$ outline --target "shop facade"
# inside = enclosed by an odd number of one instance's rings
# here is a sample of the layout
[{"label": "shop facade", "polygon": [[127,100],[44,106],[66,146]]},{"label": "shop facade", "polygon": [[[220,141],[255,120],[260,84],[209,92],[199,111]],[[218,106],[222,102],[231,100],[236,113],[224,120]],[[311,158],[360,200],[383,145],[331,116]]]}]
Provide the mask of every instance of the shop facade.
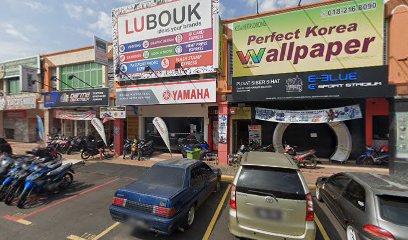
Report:
[{"label": "shop facade", "polygon": [[36,93],[28,93],[26,88],[29,84],[31,87],[31,91],[36,92],[40,86],[38,83],[41,75],[40,60],[39,56],[34,56],[25,58],[8,61],[0,63],[0,88],[1,92],[0,99],[0,136],[10,140],[10,141],[25,142],[34,142],[39,141],[37,131],[36,116],[43,118],[43,112],[40,105],[38,103],[38,99],[40,99],[40,94]]},{"label": "shop facade", "polygon": [[[43,68],[46,70],[44,75],[45,91],[43,95],[42,103],[44,107],[45,123],[45,135],[52,136],[59,135],[67,137],[79,136],[98,135],[90,122],[92,118],[100,118],[100,107],[107,106],[113,102],[110,100],[109,75],[109,67],[95,62],[95,55],[94,46],[70,50],[42,55],[42,60]],[[112,135],[113,124],[107,123],[105,127],[108,136]]]},{"label": "shop facade", "polygon": [[[220,69],[219,60],[219,2],[211,0],[200,1],[183,0],[176,2],[166,1],[162,4],[152,1],[145,5],[131,5],[113,10],[113,53],[114,65],[117,70],[115,76],[116,106],[126,106],[130,115],[125,119],[115,119],[115,146],[123,143],[125,137],[153,140],[155,149],[168,152],[164,142],[153,123],[154,117],[161,117],[166,124],[168,130],[171,152],[177,150],[178,142],[187,137],[192,135],[199,141],[205,141],[209,142],[211,150],[216,150],[218,146],[218,140],[213,138],[213,126],[218,121],[210,121],[213,112],[211,109],[217,107],[217,89],[218,73]],[[160,15],[171,8],[184,8],[192,5],[196,6],[197,14],[190,19],[183,19],[179,22],[170,21],[166,24],[157,25],[154,29],[140,29],[136,26],[127,24],[143,12]],[[122,149],[118,148],[116,152],[120,153]]]},{"label": "shop facade", "polygon": [[[389,106],[395,93],[394,88],[388,85],[388,64],[385,54],[387,47],[383,31],[389,27],[384,19],[383,3],[379,1],[374,6],[367,1],[361,0],[356,2],[361,7],[361,11],[334,17],[329,24],[326,19],[331,17],[329,9],[351,7],[354,2],[312,4],[300,9],[294,8],[283,12],[271,12],[260,17],[256,16],[226,21],[230,28],[233,59],[232,93],[229,98],[231,152],[237,150],[241,144],[248,144],[249,139],[256,140],[262,145],[273,145],[275,151],[279,151],[287,144],[298,147],[300,151],[315,148],[319,157],[341,162],[351,158],[357,158],[364,150],[366,145],[378,147],[389,144]],[[284,23],[271,31],[269,26],[277,22]],[[366,17],[370,19],[371,24],[367,25]]]}]

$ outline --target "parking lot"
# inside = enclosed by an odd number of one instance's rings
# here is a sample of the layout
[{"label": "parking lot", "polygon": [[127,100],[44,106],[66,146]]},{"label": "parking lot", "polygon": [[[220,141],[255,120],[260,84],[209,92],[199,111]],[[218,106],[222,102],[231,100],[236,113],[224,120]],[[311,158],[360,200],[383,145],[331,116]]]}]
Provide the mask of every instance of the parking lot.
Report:
[{"label": "parking lot", "polygon": [[[59,193],[33,197],[36,203],[30,204],[27,209],[19,209],[15,206],[7,206],[1,202],[0,207],[0,228],[1,234],[0,239],[73,239],[89,239],[182,239],[221,239],[225,240],[236,239],[228,232],[228,192],[228,182],[223,182],[221,191],[212,195],[198,211],[195,223],[191,229],[185,232],[178,232],[167,238],[148,232],[135,231],[123,224],[116,223],[111,220],[108,209],[115,190],[137,179],[146,169],[142,167],[105,163],[88,163],[76,170],[75,180],[70,190]],[[332,239],[344,239],[343,231],[325,205],[315,201],[317,221],[319,226],[318,239],[327,239],[326,234]]]}]

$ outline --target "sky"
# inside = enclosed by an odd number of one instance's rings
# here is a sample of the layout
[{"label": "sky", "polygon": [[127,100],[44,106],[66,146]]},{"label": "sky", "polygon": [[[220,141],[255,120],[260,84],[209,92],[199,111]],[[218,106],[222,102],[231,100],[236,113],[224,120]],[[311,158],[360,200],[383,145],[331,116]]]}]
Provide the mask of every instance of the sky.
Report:
[{"label": "sky", "polygon": [[[92,45],[94,35],[102,38],[111,41],[111,9],[138,2],[138,0],[0,0],[0,62],[25,57],[82,47]],[[222,19],[228,19],[245,15],[256,13],[256,0],[220,0],[220,13]],[[259,0],[259,12],[295,6],[298,4],[298,0]],[[319,0],[302,0],[302,4],[318,1]]]}]

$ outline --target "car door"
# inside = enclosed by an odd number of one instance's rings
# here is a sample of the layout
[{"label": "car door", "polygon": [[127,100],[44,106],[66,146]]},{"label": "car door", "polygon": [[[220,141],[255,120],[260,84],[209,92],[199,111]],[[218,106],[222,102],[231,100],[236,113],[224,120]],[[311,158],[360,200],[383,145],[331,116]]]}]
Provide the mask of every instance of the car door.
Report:
[{"label": "car door", "polygon": [[342,211],[341,210],[338,205],[343,192],[347,185],[350,181],[351,180],[348,176],[341,174],[336,174],[329,178],[327,182],[324,184],[323,189],[323,197],[330,210],[332,211],[334,215],[339,218],[342,215],[338,212]]},{"label": "car door", "polygon": [[206,164],[205,163],[201,163],[200,167],[203,173],[204,179],[205,177],[205,183],[207,195],[206,197],[207,197],[215,190],[217,183],[217,178],[216,174],[214,174],[213,170]]},{"label": "car door", "polygon": [[342,214],[341,218],[344,219],[344,223],[346,222],[350,223],[354,227],[361,227],[354,224],[366,222],[365,216],[366,206],[367,201],[366,198],[366,192],[363,186],[354,180],[351,180],[343,193],[343,198],[344,200],[340,206],[342,209]]},{"label": "car door", "polygon": [[203,173],[204,173],[199,165],[197,165],[191,169],[191,174],[190,187],[191,187],[193,191],[194,199],[197,200],[199,206],[200,205],[201,205],[205,198],[206,194],[205,189],[206,191],[205,184],[205,179],[203,175]]}]

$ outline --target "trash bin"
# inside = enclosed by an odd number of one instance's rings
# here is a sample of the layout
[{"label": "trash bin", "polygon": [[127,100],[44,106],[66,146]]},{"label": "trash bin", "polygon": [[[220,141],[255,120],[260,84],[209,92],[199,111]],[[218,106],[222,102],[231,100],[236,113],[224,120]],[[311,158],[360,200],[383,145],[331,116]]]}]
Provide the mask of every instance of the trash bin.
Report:
[{"label": "trash bin", "polygon": [[199,148],[195,148],[191,150],[186,149],[187,157],[188,158],[193,159],[200,160],[200,155],[201,149]]}]

